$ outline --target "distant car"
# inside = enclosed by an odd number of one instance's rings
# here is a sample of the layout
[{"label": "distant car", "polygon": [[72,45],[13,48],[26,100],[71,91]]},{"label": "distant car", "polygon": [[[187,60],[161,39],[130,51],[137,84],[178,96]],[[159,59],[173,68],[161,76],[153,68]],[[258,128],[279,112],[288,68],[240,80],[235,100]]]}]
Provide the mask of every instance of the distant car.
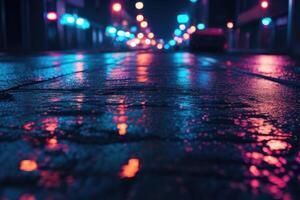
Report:
[{"label": "distant car", "polygon": [[208,28],[204,30],[197,30],[193,35],[192,33],[190,41],[190,45],[189,47],[191,51],[217,51],[222,52],[223,50],[224,52],[227,47],[227,43],[225,31],[221,28]]}]

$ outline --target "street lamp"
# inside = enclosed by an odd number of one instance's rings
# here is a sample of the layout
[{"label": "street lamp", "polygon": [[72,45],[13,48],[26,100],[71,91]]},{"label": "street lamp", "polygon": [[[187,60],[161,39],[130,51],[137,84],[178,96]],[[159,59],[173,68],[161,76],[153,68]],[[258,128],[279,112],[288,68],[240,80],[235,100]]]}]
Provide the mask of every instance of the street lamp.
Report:
[{"label": "street lamp", "polygon": [[144,21],[141,22],[141,27],[143,28],[147,28],[148,26],[148,22]]},{"label": "street lamp", "polygon": [[115,12],[120,12],[122,9],[122,5],[119,3],[114,3],[112,6],[112,10]]},{"label": "street lamp", "polygon": [[144,20],[144,16],[142,15],[137,15],[136,19],[138,22],[142,22]]},{"label": "street lamp", "polygon": [[267,0],[262,0],[260,3],[260,7],[265,10],[268,9],[269,5],[269,1]]},{"label": "street lamp", "polygon": [[136,9],[140,10],[144,8],[144,6],[143,2],[137,2],[135,5]]},{"label": "street lamp", "polygon": [[49,12],[48,11],[47,16],[48,21],[56,21],[58,17],[57,18],[57,13],[55,12]]},{"label": "street lamp", "polygon": [[232,22],[228,22],[227,25],[228,30],[229,29],[233,29],[234,27],[234,23]]}]

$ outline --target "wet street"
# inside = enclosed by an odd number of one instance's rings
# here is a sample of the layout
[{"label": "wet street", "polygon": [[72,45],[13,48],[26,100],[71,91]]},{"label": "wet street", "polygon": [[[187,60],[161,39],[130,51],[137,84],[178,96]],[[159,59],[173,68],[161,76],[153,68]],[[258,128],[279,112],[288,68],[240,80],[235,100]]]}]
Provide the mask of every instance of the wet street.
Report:
[{"label": "wet street", "polygon": [[0,199],[18,199],[23,200],[46,199],[125,199],[129,200],[190,199],[282,199],[287,200],[300,198],[300,148],[299,144],[300,124],[300,63],[288,57],[265,55],[227,55],[154,52],[133,52],[129,53],[77,53],[73,54],[51,53],[45,55],[23,56],[0,56]]}]

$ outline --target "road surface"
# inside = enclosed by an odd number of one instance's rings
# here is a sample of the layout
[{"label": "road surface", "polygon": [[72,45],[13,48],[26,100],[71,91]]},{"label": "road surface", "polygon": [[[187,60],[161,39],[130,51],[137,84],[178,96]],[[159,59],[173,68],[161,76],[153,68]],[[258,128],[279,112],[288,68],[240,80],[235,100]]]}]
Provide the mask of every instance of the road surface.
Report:
[{"label": "road surface", "polygon": [[68,53],[50,53],[45,55],[23,56],[0,56],[0,199],[126,199],[130,200],[183,199],[300,199],[300,150],[299,145],[300,123],[300,63],[286,56],[258,55],[234,55],[192,54],[184,52],[132,52],[130,53]]}]

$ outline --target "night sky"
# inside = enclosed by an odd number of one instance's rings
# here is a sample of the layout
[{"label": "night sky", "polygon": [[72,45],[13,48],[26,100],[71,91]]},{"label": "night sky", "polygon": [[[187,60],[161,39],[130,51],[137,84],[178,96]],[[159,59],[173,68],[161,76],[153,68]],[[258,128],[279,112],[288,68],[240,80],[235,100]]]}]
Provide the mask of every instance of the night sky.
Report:
[{"label": "night sky", "polygon": [[[169,39],[171,38],[171,34],[174,30],[177,23],[176,22],[176,17],[180,12],[184,12],[188,11],[191,4],[189,0],[144,0],[145,7],[143,11],[142,11],[149,22],[153,32],[160,38]],[[135,1],[130,0],[129,2],[133,7],[135,3]],[[129,13],[132,14],[132,12]]]}]

